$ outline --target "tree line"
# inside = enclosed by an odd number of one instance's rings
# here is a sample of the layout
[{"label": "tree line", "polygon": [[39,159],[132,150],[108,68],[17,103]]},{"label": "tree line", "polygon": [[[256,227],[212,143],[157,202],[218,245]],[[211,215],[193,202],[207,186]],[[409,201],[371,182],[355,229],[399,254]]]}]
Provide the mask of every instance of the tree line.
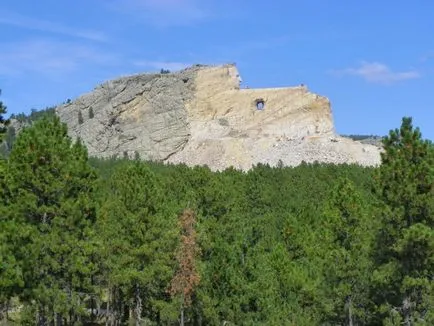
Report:
[{"label": "tree line", "polygon": [[383,140],[382,164],[375,168],[364,168],[358,165],[302,164],[297,167],[275,167],[259,164],[244,172],[231,168],[214,173],[207,168],[162,164],[137,160],[89,158],[84,144],[68,138],[66,125],[53,115],[47,115],[23,130],[15,140],[9,156],[0,161],[0,318],[8,324],[31,325],[347,325],[434,325],[433,305],[434,237],[434,149],[431,142],[423,139],[419,129],[413,127],[411,118],[404,118],[400,127],[391,131]]}]

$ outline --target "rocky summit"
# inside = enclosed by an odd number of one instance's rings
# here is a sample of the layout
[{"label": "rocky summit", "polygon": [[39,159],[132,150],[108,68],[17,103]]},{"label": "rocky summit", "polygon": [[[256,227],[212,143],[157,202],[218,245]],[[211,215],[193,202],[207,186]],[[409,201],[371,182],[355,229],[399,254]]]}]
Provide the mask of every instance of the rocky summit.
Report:
[{"label": "rocky summit", "polygon": [[302,162],[353,163],[364,165],[377,165],[380,161],[380,147],[361,143],[336,135],[330,103],[327,98],[311,92],[303,85],[294,87],[255,89],[240,87],[241,79],[235,64],[217,66],[196,65],[176,73],[142,74],[125,77],[103,83],[91,92],[55,109],[62,121],[68,125],[70,136],[81,138],[86,145],[91,156],[103,157],[124,156],[134,157],[139,155],[141,159],[193,165],[206,165],[217,171],[232,166],[238,169],[246,170],[258,163],[266,163],[273,166],[280,164],[294,166]]}]

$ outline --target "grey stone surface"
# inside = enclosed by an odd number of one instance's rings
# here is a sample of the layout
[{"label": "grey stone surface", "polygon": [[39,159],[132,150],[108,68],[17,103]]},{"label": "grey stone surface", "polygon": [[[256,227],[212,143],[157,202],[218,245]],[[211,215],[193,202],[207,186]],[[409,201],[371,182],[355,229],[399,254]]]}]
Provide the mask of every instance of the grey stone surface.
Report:
[{"label": "grey stone surface", "polygon": [[[190,135],[185,104],[191,98],[193,89],[194,69],[190,69],[177,74],[143,74],[121,78],[107,82],[97,87],[93,91],[78,98],[70,103],[57,107],[56,112],[62,121],[68,125],[69,133],[72,138],[80,137],[87,147],[91,156],[105,157],[120,156],[126,153],[132,158],[137,151],[142,159],[153,160],[165,160],[174,153],[182,149],[187,142]],[[79,114],[83,117],[80,125]],[[93,113],[93,118],[89,114],[91,109]]]}]

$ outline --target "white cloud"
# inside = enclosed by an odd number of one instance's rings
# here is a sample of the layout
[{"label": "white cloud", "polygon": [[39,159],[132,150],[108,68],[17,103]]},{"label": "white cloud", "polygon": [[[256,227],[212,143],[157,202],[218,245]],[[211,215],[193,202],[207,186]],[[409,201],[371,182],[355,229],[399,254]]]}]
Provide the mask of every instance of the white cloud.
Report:
[{"label": "white cloud", "polygon": [[0,11],[0,24],[8,25],[31,30],[36,30],[49,33],[58,34],[95,41],[103,42],[108,40],[104,33],[98,31],[92,30],[81,29],[69,27],[55,22],[43,20],[36,19],[20,15],[15,13],[10,12],[6,12]]},{"label": "white cloud", "polygon": [[189,25],[202,21],[211,16],[209,12],[202,6],[200,1],[196,0],[125,0],[121,8],[116,1],[111,3],[113,9],[140,17],[143,22],[158,27],[167,27]]},{"label": "white cloud", "polygon": [[96,48],[68,42],[58,42],[46,40],[29,40],[31,41],[4,44],[0,53],[0,76],[19,77],[29,73],[36,73],[47,76],[56,77],[75,71],[85,64],[100,65],[106,65],[114,62],[115,58],[113,55],[107,54],[97,50]]},{"label": "white cloud", "polygon": [[167,69],[171,71],[176,71],[181,70],[187,67],[192,65],[193,64],[182,62],[158,61],[146,60],[138,60],[140,61],[135,61],[133,64],[138,67],[145,68],[153,69],[154,70]]},{"label": "white cloud", "polygon": [[332,72],[336,75],[351,75],[360,77],[364,79],[365,81],[373,83],[388,84],[411,79],[415,79],[420,77],[420,73],[415,70],[413,70],[398,72],[393,71],[386,65],[381,63],[375,62],[362,62],[358,68],[349,68],[341,70],[336,70]]}]

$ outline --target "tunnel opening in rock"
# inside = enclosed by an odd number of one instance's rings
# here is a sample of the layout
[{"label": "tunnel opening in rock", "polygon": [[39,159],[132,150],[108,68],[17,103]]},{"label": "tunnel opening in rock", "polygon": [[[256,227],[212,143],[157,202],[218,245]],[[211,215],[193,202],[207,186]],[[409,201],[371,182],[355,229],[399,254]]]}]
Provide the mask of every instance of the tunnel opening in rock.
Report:
[{"label": "tunnel opening in rock", "polygon": [[256,109],[259,110],[263,110],[265,107],[265,102],[261,97],[260,99],[256,99],[255,101]]}]

